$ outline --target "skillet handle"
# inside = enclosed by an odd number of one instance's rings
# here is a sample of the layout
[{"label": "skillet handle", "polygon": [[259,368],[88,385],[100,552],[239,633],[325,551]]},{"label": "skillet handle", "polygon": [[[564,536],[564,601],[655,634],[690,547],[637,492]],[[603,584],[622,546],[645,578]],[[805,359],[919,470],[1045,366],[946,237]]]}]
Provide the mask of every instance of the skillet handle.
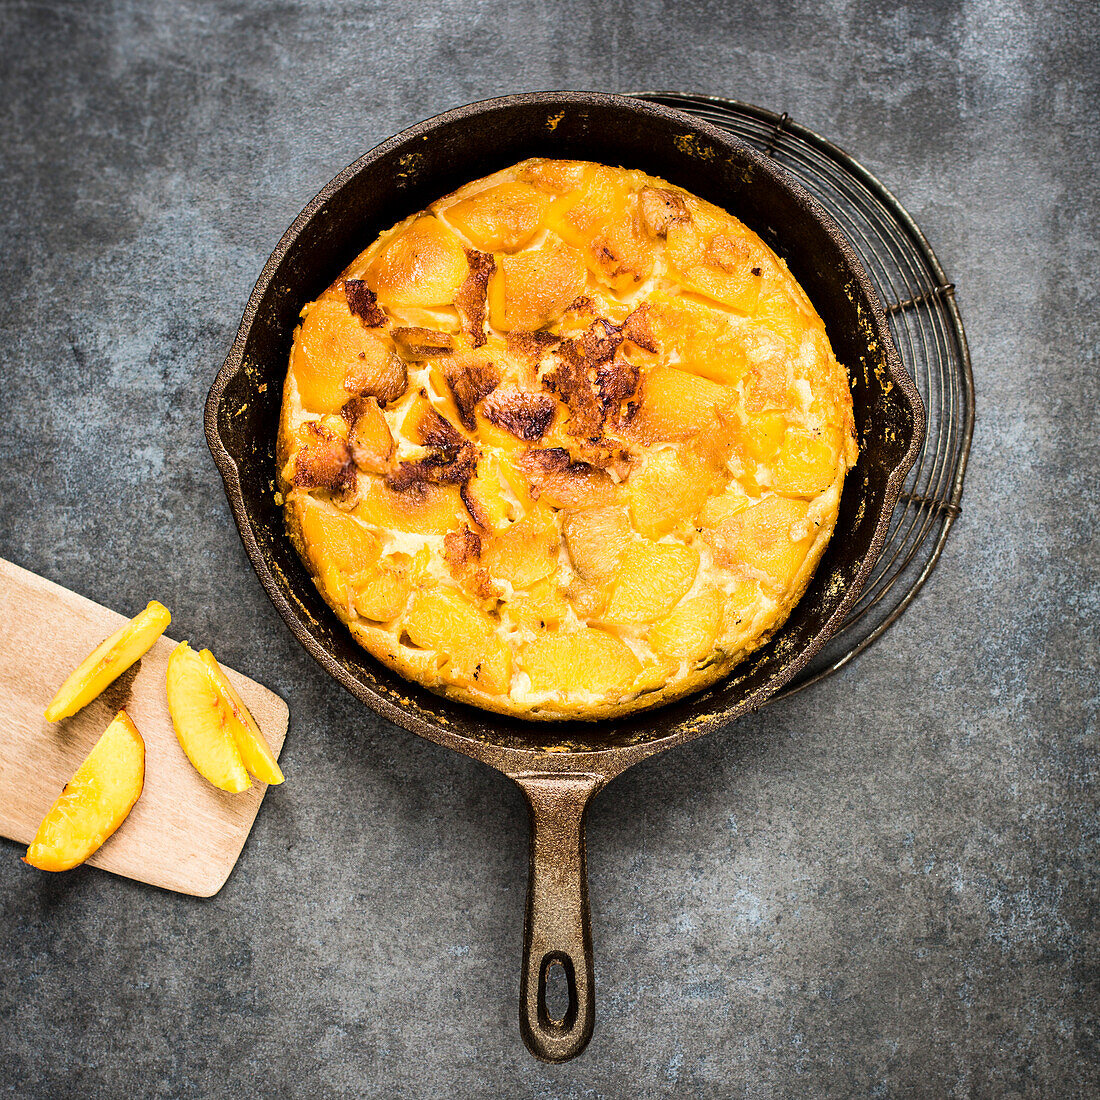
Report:
[{"label": "skillet handle", "polygon": [[[587,885],[584,828],[588,802],[605,781],[600,775],[525,773],[513,776],[527,797],[530,819],[530,858],[520,999],[521,1034],[531,1053],[548,1062],[563,1062],[582,1052],[591,1037],[594,1024],[594,979]],[[554,966],[562,967],[569,992],[569,1005],[561,1019],[552,1018],[546,1004],[547,978]]]}]

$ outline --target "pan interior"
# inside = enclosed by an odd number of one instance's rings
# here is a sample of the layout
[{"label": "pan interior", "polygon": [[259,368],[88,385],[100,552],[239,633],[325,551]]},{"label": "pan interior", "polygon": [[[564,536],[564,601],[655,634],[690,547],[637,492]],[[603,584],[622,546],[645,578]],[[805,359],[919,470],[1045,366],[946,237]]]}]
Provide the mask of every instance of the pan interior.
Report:
[{"label": "pan interior", "polygon": [[[233,348],[210,394],[206,427],[247,550],[264,586],[300,641],[342,684],[385,717],[434,740],[461,740],[504,748],[587,752],[697,735],[759,704],[798,671],[824,641],[873,562],[923,421],[919,400],[893,349],[880,304],[858,262],[823,210],[762,155],[723,133],[672,111],[621,97],[584,93],[549,93],[509,97],[459,109],[398,135],[342,172],[304,210],[271,256],[254,291]],[[729,210],[761,235],[786,262],[817,308],[839,359],[850,369],[860,459],[846,480],[837,528],[809,588],[779,632],[713,688],[672,704],[621,719],[591,723],[518,721],[450,702],[410,683],[369,657],[324,603],[290,545],[274,492],[274,449],[283,378],[300,306],[318,294],[379,231],[469,180],[535,155],[603,161],[660,175]]]}]

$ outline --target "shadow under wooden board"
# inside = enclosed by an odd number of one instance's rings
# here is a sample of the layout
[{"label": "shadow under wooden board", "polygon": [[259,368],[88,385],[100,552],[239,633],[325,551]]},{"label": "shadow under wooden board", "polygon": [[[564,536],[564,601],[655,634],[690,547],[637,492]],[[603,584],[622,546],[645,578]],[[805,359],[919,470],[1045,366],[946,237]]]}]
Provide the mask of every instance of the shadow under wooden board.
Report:
[{"label": "shadow under wooden board", "polygon": [[[54,724],[44,720],[43,711],[71,670],[127,618],[0,558],[0,835],[27,845],[43,817],[118,710],[125,708],[146,742],[146,770],[143,794],[116,833],[87,861],[91,865],[159,887],[201,897],[213,896],[222,887],[241,853],[267,788],[255,779],[250,790],[234,795],[217,790],[194,770],[177,741],[168,710],[165,685],[168,658],[176,643],[165,637],[99,697],[73,717]],[[270,690],[227,668],[228,677],[251,711],[277,757],[281,750],[288,726],[288,706]]]}]

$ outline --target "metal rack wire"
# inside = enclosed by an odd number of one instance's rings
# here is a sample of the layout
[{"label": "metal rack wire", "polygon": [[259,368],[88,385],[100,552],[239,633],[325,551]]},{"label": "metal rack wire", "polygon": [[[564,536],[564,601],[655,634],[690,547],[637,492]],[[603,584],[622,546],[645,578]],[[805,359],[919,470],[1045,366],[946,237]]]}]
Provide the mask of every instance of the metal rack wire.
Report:
[{"label": "metal rack wire", "polygon": [[731,133],[774,159],[825,205],[863,262],[884,304],[899,355],[916,383],[927,409],[927,437],[894,512],[884,550],[850,614],[822,653],[778,697],[796,692],[842,668],[887,630],[909,605],[936,566],[959,509],[974,420],[974,385],[968,348],[953,288],[924,236],[896,198],[865,168],[823,137],[793,122],[788,115],[717,97],[671,93],[637,93],[642,98],[693,114]]}]

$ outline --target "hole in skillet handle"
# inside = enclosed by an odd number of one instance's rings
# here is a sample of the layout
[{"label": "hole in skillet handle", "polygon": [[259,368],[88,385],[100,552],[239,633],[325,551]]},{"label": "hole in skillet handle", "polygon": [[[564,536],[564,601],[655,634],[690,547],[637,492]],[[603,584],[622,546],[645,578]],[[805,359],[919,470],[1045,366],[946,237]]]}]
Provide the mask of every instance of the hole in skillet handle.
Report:
[{"label": "hole in skillet handle", "polygon": [[568,956],[555,953],[545,956],[540,967],[538,990],[538,1018],[541,1026],[553,1031],[564,1032],[570,1029],[576,1021],[578,1009],[578,1001],[575,975],[572,963]]}]

